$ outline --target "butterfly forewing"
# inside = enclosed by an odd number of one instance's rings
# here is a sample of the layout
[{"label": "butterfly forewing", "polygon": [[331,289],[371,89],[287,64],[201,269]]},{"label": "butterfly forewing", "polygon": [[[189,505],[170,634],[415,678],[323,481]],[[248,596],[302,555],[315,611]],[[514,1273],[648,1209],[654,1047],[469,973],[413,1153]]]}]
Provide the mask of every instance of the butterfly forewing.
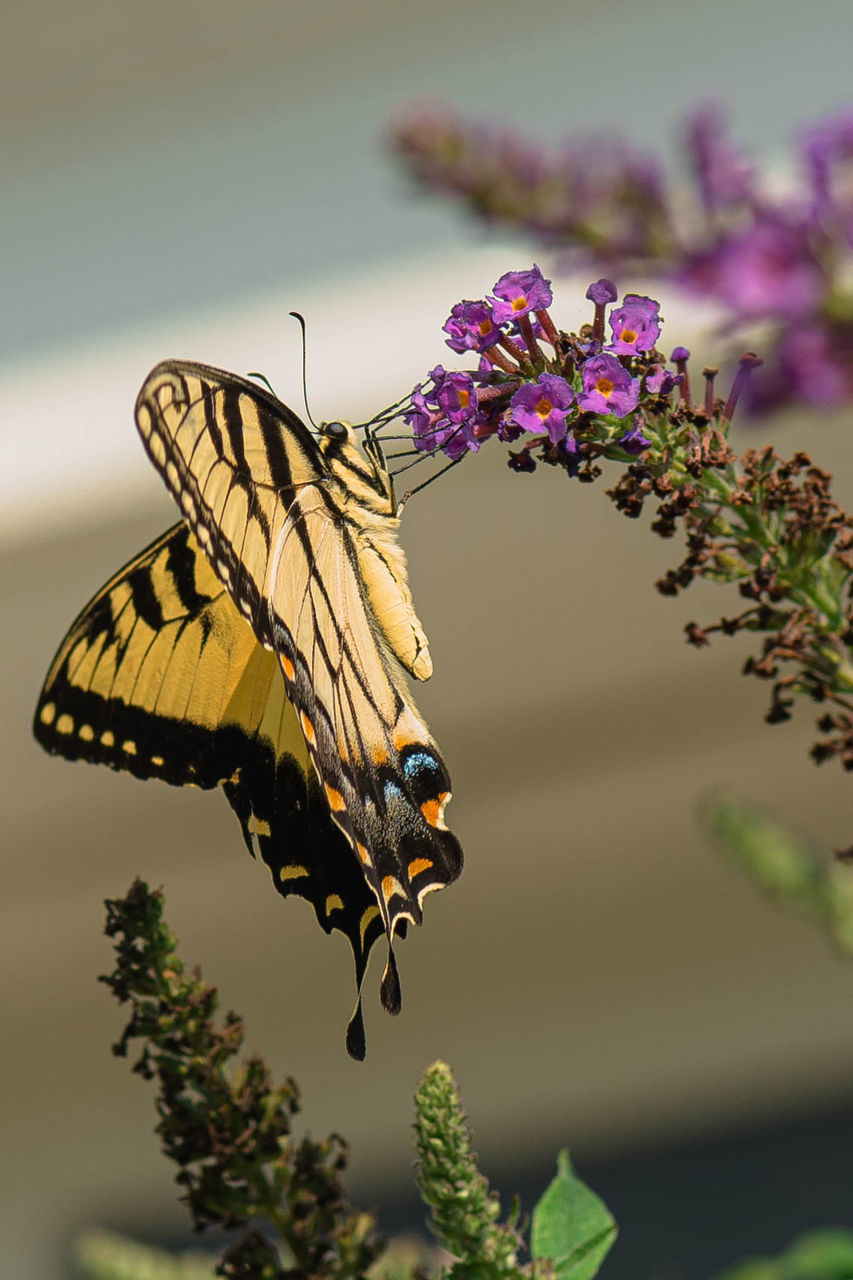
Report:
[{"label": "butterfly forewing", "polygon": [[276,545],[287,508],[301,486],[319,478],[325,469],[315,442],[298,417],[260,386],[225,372],[189,362],[168,361],[156,366],[143,385],[136,403],[136,423],[150,457],[166,481],[213,568],[263,644],[271,643],[264,601],[271,549]]}]

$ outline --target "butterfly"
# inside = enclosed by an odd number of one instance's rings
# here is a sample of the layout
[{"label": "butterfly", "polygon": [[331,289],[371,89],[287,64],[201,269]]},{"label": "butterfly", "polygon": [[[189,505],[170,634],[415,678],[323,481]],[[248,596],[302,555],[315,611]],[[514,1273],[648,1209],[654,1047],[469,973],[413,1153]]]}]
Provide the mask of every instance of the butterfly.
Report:
[{"label": "butterfly", "polygon": [[221,786],[239,821],[247,847],[269,866],[278,892],[309,900],[324,931],[342,931],[352,947],[358,995],[345,1040],[351,1057],[365,1057],[362,990],[370,949],[384,934],[389,949],[380,987],[381,1004],[393,1014],[402,1006],[393,942],[422,921],[423,899],[460,875],[462,850],[443,819],[451,788],[447,769],[410,696],[403,669],[422,681],[433,672],[427,641],[415,612],[397,532],[399,521],[392,480],[375,433],[367,428],[362,449],[347,423],[327,423],[315,435],[274,394],[246,378],[198,363],[168,360],[153,368],[136,399],[136,423],[147,453],[174,496],[183,518],[113,576],[73,622],[50,668],[35,711],[34,736],[48,751],[180,785]]}]

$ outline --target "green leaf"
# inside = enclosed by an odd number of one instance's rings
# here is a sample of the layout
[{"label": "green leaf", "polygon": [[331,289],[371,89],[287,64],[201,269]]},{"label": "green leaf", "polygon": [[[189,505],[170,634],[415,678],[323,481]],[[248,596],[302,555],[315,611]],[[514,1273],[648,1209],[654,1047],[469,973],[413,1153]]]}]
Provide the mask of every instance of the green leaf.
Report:
[{"label": "green leaf", "polygon": [[729,858],[743,869],[754,882],[770,894],[805,910],[820,910],[820,870],[808,849],[790,833],[755,809],[732,798],[721,798],[710,803],[705,814],[706,827],[724,849]]},{"label": "green leaf", "polygon": [[828,1228],[803,1235],[794,1240],[785,1253],[774,1259],[760,1258],[747,1259],[719,1274],[714,1280],[849,1280],[853,1273],[853,1231],[837,1228]]},{"label": "green leaf", "polygon": [[535,1260],[551,1259],[556,1280],[592,1280],[616,1238],[617,1226],[607,1207],[573,1172],[568,1152],[564,1150],[558,1154],[558,1172],[533,1211],[531,1239],[531,1253]]}]

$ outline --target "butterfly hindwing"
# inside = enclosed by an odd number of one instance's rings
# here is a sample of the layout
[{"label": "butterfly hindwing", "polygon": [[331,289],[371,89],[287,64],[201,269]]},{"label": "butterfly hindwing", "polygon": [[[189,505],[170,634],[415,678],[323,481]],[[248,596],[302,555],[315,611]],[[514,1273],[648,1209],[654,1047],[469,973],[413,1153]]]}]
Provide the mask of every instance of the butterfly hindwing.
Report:
[{"label": "butterfly hindwing", "polygon": [[[270,611],[274,642],[331,810],[355,850],[365,876],[375,894],[390,942],[403,920],[420,925],[424,895],[455,880],[462,865],[457,839],[444,826],[443,810],[450,793],[449,776],[428,731],[411,702],[396,663],[387,654],[375,624],[353,534],[330,506],[326,493],[317,486],[306,486],[291,504],[275,559]],[[390,1009],[398,1005],[393,965],[386,972],[382,999]]]},{"label": "butterfly hindwing", "polygon": [[[250,853],[259,851],[282,895],[299,895],[311,903],[325,932],[338,929],[350,940],[360,989],[371,945],[385,932],[373,895],[354,862],[350,847],[330,817],[275,655],[261,646],[235,607],[184,523],[167,531],[112,579],[77,617],[52,664],[35,713],[34,735],[49,752],[108,765],[141,776],[207,788],[222,785],[241,825]],[[358,1049],[360,1017],[358,1008],[350,1045]]]}]

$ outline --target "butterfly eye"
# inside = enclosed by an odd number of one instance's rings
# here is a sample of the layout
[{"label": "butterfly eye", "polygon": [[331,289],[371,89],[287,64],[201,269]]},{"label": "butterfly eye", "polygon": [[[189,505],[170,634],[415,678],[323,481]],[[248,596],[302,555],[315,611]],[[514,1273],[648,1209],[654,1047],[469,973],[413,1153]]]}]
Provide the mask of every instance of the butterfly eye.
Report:
[{"label": "butterfly eye", "polygon": [[322,430],[324,435],[329,439],[336,442],[343,442],[347,440],[349,433],[347,426],[343,422],[337,421],[333,421],[323,424]]}]

